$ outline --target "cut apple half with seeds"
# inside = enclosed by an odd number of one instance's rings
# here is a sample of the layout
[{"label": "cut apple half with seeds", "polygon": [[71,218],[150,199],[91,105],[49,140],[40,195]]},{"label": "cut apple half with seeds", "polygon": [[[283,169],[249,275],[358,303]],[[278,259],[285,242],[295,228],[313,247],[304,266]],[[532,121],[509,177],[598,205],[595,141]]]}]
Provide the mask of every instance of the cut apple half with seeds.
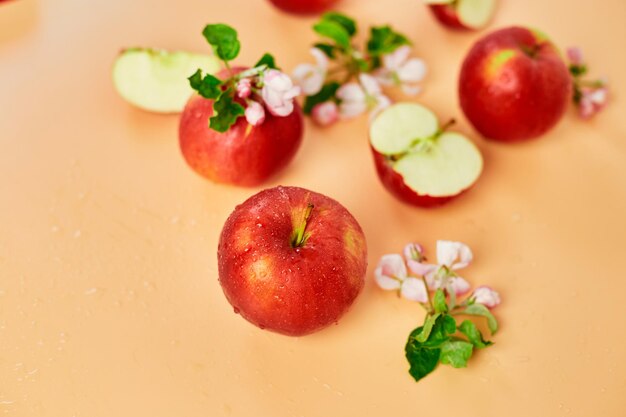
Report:
[{"label": "cut apple half with seeds", "polygon": [[146,48],[132,48],[122,51],[118,56],[113,67],[113,80],[116,90],[126,101],[135,106],[148,111],[160,113],[178,113],[182,111],[187,101],[193,92],[189,84],[188,78],[200,68],[203,72],[212,74],[220,71],[220,62],[215,56],[197,54],[181,51],[170,51]]},{"label": "cut apple half with seeds", "polygon": [[483,162],[481,153],[471,141],[462,135],[439,128],[436,116],[428,109],[418,104],[410,103],[400,103],[391,106],[382,112],[373,122],[370,129],[370,139],[373,150],[383,155],[391,169],[402,177],[404,184],[420,196],[441,197],[449,197],[457,195],[469,188],[476,182],[482,172]]},{"label": "cut apple half with seeds", "polygon": [[490,20],[494,13],[496,6],[496,0],[425,0],[425,3],[431,5],[444,5],[449,4],[455,9],[458,20],[464,26],[470,29],[478,29],[484,27]]}]

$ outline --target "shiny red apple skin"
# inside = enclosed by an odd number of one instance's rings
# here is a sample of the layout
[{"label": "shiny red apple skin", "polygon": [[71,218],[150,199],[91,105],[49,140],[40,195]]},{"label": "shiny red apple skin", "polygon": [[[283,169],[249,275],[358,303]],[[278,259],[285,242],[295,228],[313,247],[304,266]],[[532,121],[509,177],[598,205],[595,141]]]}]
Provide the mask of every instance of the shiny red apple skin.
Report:
[{"label": "shiny red apple skin", "polygon": [[289,13],[305,15],[322,13],[330,8],[338,2],[338,0],[270,0],[270,2],[280,9]]},{"label": "shiny red apple skin", "polygon": [[[274,116],[266,109],[265,121],[260,126],[251,126],[243,116],[226,132],[221,133],[209,128],[209,120],[213,113],[213,100],[206,99],[198,95],[194,95],[189,100],[181,116],[179,126],[179,143],[181,151],[188,165],[200,175],[215,182],[243,186],[255,186],[263,183],[285,167],[294,157],[302,142],[304,123],[300,106],[296,102],[293,113],[285,117]],[[217,76],[223,79],[227,77],[227,73],[223,71]],[[234,68],[234,73],[240,72],[246,68]]]},{"label": "shiny red apple skin", "polygon": [[431,4],[430,8],[433,14],[439,22],[448,27],[453,29],[460,30],[471,30],[462,24],[458,17],[457,11],[453,4]]},{"label": "shiny red apple skin", "polygon": [[465,190],[455,195],[442,197],[423,194],[419,194],[409,187],[404,181],[403,177],[397,172],[392,167],[386,156],[377,151],[371,146],[370,147],[372,152],[377,173],[384,187],[394,196],[404,202],[419,207],[428,208],[440,206],[449,202],[465,192]]},{"label": "shiny red apple skin", "polygon": [[[259,192],[237,207],[227,220],[222,231],[218,248],[219,281],[229,303],[247,320],[258,327],[291,336],[300,336],[315,332],[338,321],[350,307],[363,288],[367,264],[366,242],[361,228],[352,215],[338,202],[326,196],[299,187],[276,187]],[[310,203],[313,207],[305,230],[310,235],[302,247],[292,247],[291,240],[295,223],[303,217],[304,210]]]},{"label": "shiny red apple skin", "polygon": [[528,140],[542,135],[549,130],[561,119],[571,100],[572,90],[572,80],[567,67],[558,50],[544,35],[521,27],[510,27],[493,32],[480,40],[471,48],[462,66],[459,82],[459,96],[461,106],[466,116],[476,129],[486,138],[504,142],[512,142]]}]

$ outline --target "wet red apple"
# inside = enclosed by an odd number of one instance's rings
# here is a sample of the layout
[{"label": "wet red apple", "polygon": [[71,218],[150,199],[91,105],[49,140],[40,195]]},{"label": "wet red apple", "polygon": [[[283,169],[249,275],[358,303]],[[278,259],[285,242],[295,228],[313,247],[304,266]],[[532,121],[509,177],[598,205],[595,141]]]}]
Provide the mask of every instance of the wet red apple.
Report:
[{"label": "wet red apple", "polygon": [[297,14],[315,14],[320,13],[328,9],[338,2],[338,0],[270,0],[275,6],[287,12]]},{"label": "wet red apple", "polygon": [[461,107],[469,120],[480,133],[487,138],[505,142],[522,141],[540,136],[553,127],[562,117],[569,104],[572,91],[572,81],[567,66],[557,48],[543,33],[520,27],[511,27],[496,31],[482,38],[472,47],[463,63],[459,81],[459,95]]},{"label": "wet red apple", "polygon": [[[213,100],[206,99],[198,95],[194,95],[189,99],[181,116],[179,127],[179,142],[182,153],[189,166],[199,174],[215,182],[244,186],[254,186],[263,183],[286,166],[293,158],[301,144],[304,126],[301,108],[295,103],[294,111],[290,115],[283,117],[275,116],[266,110],[265,122],[257,126],[250,125],[243,116],[227,131],[221,133],[209,128],[209,120],[213,113]],[[222,72],[219,76],[224,77],[226,73]]]},{"label": "wet red apple", "polygon": [[434,207],[448,202],[470,189],[482,173],[483,161],[480,151],[473,143],[462,135],[446,130],[448,126],[440,127],[436,117],[430,110],[416,103],[398,103],[384,110],[372,123],[370,129],[370,144],[377,173],[385,188],[397,198],[412,205],[423,207]]},{"label": "wet red apple", "polygon": [[226,221],[219,241],[218,254],[219,280],[228,301],[245,319],[258,327],[291,336],[298,336],[312,333],[338,321],[349,308],[363,288],[367,264],[366,242],[361,228],[353,216],[340,203],[326,196],[299,187],[274,187],[260,192],[238,206]]}]

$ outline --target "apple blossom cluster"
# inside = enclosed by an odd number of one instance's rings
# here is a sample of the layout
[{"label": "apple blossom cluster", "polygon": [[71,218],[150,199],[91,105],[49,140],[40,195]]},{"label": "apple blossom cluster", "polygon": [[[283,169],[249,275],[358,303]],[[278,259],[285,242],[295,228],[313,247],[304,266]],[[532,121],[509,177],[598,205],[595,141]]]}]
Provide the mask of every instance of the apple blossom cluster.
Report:
[{"label": "apple blossom cluster", "polygon": [[588,73],[588,67],[584,60],[583,54],[580,48],[576,47],[567,48],[567,55],[569,62],[569,69],[573,79],[574,94],[573,99],[578,108],[580,117],[587,119],[590,118],[603,109],[606,105],[608,101],[608,89],[606,80],[602,79],[594,80],[581,79]]},{"label": "apple blossom cluster", "polygon": [[327,12],[313,27],[316,33],[324,37],[326,41],[315,44],[311,51],[316,64],[309,63],[301,64],[294,69],[292,76],[306,97],[303,110],[319,125],[327,126],[341,119],[352,118],[369,111],[371,119],[392,102],[383,92],[384,86],[398,86],[406,94],[414,95],[420,92],[419,82],[426,76],[426,64],[420,59],[410,57],[411,50],[410,43],[406,37],[393,31],[390,26],[372,27],[365,51],[359,49],[351,42],[357,31],[356,21],[346,16],[335,12]]},{"label": "apple blossom cluster", "polygon": [[[480,349],[490,346],[493,342],[486,341],[477,326],[467,318],[458,325],[455,316],[481,316],[486,318],[491,335],[497,331],[499,325],[490,310],[500,304],[501,300],[499,294],[488,286],[480,286],[472,291],[469,282],[455,272],[466,267],[473,261],[472,250],[466,245],[459,242],[439,240],[437,244],[437,264],[428,263],[422,246],[416,243],[410,243],[405,246],[403,254],[389,254],[382,257],[374,272],[376,282],[383,290],[396,291],[403,298],[420,303],[427,311],[424,323],[410,334],[405,349],[406,357],[410,365],[409,373],[417,381],[432,372],[439,363],[448,364],[456,368],[465,367],[474,349]],[[469,294],[463,299],[459,298]]]},{"label": "apple blossom cluster", "polygon": [[266,53],[251,69],[240,71],[232,70],[228,63],[238,55],[240,48],[240,44],[237,38],[237,32],[229,26],[222,24],[212,24],[205,27],[202,34],[213,48],[215,55],[224,62],[227,78],[222,80],[210,74],[203,75],[202,70],[198,69],[189,79],[191,87],[199,93],[204,98],[215,100],[213,105],[214,115],[210,118],[209,127],[219,132],[225,132],[236,122],[239,117],[244,116],[250,125],[255,126],[262,124],[266,116],[266,108],[273,116],[284,117],[290,115],[294,109],[294,101],[301,91],[300,87],[294,85],[290,77],[277,69],[274,59],[271,55]]}]

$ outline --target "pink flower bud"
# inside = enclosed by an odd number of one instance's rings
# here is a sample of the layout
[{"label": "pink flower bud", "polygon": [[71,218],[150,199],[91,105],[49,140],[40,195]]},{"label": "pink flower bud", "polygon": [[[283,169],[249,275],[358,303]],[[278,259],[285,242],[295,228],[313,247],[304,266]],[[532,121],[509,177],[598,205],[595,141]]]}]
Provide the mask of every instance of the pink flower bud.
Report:
[{"label": "pink flower bud", "polygon": [[255,101],[250,101],[247,103],[247,107],[245,111],[245,117],[249,124],[253,126],[257,126],[263,123],[265,119],[265,111],[262,105]]},{"label": "pink flower bud", "polygon": [[583,64],[583,56],[582,51],[580,48],[576,47],[571,47],[567,49],[567,56],[571,64],[578,66],[584,65]]},{"label": "pink flower bud", "polygon": [[248,98],[251,94],[252,90],[251,85],[251,80],[248,78],[242,78],[237,84],[236,88],[238,97],[244,99]]},{"label": "pink flower bud", "polygon": [[339,112],[338,107],[335,102],[331,101],[326,101],[326,102],[318,104],[314,106],[311,113],[313,121],[317,124],[321,126],[327,126],[332,124],[336,122],[339,118]]}]

